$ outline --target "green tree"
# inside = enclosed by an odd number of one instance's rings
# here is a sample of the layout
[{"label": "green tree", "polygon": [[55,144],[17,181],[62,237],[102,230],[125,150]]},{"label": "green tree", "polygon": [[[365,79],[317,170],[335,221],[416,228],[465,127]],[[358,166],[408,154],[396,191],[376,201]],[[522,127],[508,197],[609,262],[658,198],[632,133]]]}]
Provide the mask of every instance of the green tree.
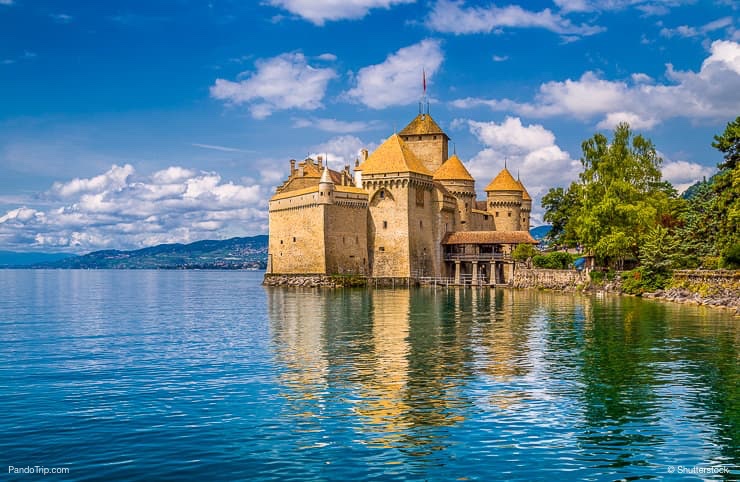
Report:
[{"label": "green tree", "polygon": [[719,172],[715,177],[714,189],[717,194],[717,211],[719,218],[719,236],[718,243],[721,250],[725,252],[740,243],[740,127],[740,116],[733,121],[728,123],[724,132],[720,135],[715,136],[712,145],[724,154],[724,161],[718,164]]},{"label": "green tree", "polygon": [[580,202],[576,211],[569,221],[577,239],[596,256],[598,261],[620,267],[626,257],[639,258],[640,247],[648,232],[670,215],[672,204],[670,200],[675,197],[675,192],[669,184],[662,182],[660,168],[662,161],[651,141],[639,135],[634,136],[627,124],[623,123],[617,126],[611,141],[601,134],[597,134],[582,144],[583,156],[581,160],[583,171],[580,175]]},{"label": "green tree", "polygon": [[524,262],[529,266],[531,265],[531,258],[538,254],[537,249],[533,245],[529,244],[518,244],[512,252],[512,258],[517,261]]},{"label": "green tree", "polygon": [[542,197],[542,206],[545,210],[544,221],[550,223],[552,227],[550,231],[546,236],[546,240],[556,245],[571,247],[577,244],[575,236],[572,229],[573,225],[568,222],[575,213],[579,207],[579,185],[573,182],[570,187],[566,190],[560,187],[550,189],[546,195]]}]

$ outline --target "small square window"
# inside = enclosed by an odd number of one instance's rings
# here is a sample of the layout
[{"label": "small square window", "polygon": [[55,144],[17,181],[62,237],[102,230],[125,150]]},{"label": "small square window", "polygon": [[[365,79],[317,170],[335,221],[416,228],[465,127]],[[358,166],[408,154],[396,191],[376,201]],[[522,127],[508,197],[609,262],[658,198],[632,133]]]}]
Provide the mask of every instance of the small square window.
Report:
[{"label": "small square window", "polygon": [[512,215],[511,211],[508,212],[508,217],[511,217]]},{"label": "small square window", "polygon": [[385,195],[385,193],[382,189],[379,194],[380,199],[384,199]]},{"label": "small square window", "polygon": [[387,221],[383,221],[383,229],[387,229],[388,224]]},{"label": "small square window", "polygon": [[296,242],[296,237],[293,237],[293,242]]},{"label": "small square window", "polygon": [[385,251],[384,247],[380,246],[382,247],[380,247],[377,249],[381,252],[384,252]]},{"label": "small square window", "polygon": [[499,212],[495,212],[495,216],[498,217],[499,217]]},{"label": "small square window", "polygon": [[421,219],[419,222],[420,228],[423,228],[423,222]]}]

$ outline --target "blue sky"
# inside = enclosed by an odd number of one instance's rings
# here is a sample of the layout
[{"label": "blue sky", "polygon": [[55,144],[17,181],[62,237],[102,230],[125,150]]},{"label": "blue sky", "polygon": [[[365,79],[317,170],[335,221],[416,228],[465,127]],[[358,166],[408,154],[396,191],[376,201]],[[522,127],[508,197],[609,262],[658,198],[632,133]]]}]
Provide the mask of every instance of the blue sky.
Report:
[{"label": "blue sky", "polygon": [[534,222],[541,218],[540,197],[551,187],[568,185],[578,174],[581,142],[597,132],[609,132],[617,122],[627,121],[639,132],[652,139],[664,159],[664,176],[680,189],[712,173],[721,155],[711,148],[712,137],[740,113],[740,34],[735,1],[632,0],[561,0],[514,3],[437,0],[215,0],[82,1],[0,0],[0,249],[81,252],[105,248],[133,248],[164,242],[184,242],[267,232],[267,199],[287,173],[290,160],[323,153],[335,169],[353,161],[361,147],[373,148],[414,117],[422,93],[421,72],[425,69],[432,115],[454,140],[456,150],[483,188],[506,162],[517,171],[535,199]]}]

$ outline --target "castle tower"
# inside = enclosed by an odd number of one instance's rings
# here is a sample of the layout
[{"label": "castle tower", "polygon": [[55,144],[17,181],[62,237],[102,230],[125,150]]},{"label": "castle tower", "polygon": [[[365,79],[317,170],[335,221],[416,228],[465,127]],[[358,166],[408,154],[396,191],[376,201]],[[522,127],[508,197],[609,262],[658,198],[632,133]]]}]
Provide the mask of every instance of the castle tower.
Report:
[{"label": "castle tower", "polygon": [[520,231],[522,224],[522,214],[523,192],[520,184],[505,167],[491,182],[486,188],[487,198],[487,210],[493,215],[494,219],[495,227],[497,231]]},{"label": "castle tower", "polygon": [[474,179],[455,153],[453,156],[444,162],[434,174],[433,179],[439,182],[456,198],[459,218],[459,230],[464,231],[471,230],[471,218],[476,196],[474,183]]},{"label": "castle tower", "polygon": [[384,142],[356,169],[361,171],[363,188],[369,196],[368,249],[372,276],[383,278],[408,278],[420,273],[435,274],[439,272],[439,240],[435,239],[435,220],[432,205],[432,192],[434,188],[432,173],[427,170],[423,162],[406,144],[398,134],[394,134]]},{"label": "castle tower", "polygon": [[432,118],[430,114],[426,113],[420,113],[404,128],[398,134],[405,144],[422,162],[427,171],[433,173],[448,159],[448,144],[449,138]]},{"label": "castle tower", "polygon": [[520,230],[530,230],[530,217],[532,205],[532,199],[523,184],[519,178],[517,178],[517,181],[522,190],[522,198],[521,219],[521,223]]},{"label": "castle tower", "polygon": [[319,197],[317,203],[320,204],[333,204],[333,196],[335,188],[335,185],[330,176],[328,166],[323,169],[323,172],[319,182]]}]

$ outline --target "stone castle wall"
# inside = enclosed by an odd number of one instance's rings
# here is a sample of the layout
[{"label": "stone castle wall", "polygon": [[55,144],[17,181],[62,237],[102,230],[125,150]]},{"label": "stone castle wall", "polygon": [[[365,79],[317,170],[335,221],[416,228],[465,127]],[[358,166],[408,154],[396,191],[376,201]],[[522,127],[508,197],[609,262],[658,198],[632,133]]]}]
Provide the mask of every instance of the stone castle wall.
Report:
[{"label": "stone castle wall", "polygon": [[[275,201],[271,203],[268,268],[268,272],[293,273],[326,273],[326,264],[324,240],[324,232],[325,206],[316,204],[317,193],[313,193],[294,198]],[[275,212],[279,212],[279,217],[274,215]]]},{"label": "stone castle wall", "polygon": [[327,272],[334,274],[364,274],[368,273],[367,230],[367,202],[360,206],[345,205],[341,204],[327,205],[325,210],[326,246]]},{"label": "stone castle wall", "polygon": [[433,135],[427,134],[425,135],[413,135],[403,136],[406,145],[423,163],[427,170],[431,173],[435,172],[448,157],[448,145],[442,134],[435,134]]}]

